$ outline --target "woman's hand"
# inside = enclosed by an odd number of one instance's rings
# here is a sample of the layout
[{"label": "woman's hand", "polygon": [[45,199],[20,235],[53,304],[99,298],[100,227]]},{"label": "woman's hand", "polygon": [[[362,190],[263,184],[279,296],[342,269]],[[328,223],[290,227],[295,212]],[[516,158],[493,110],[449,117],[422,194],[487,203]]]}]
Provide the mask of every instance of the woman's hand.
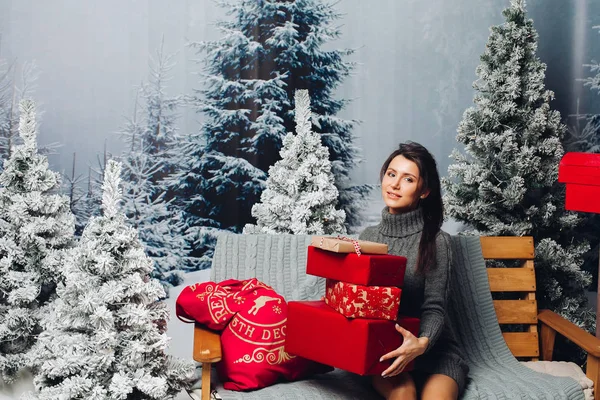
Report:
[{"label": "woman's hand", "polygon": [[429,339],[425,337],[417,338],[412,333],[396,324],[396,329],[403,337],[403,343],[399,348],[384,355],[380,359],[380,361],[396,358],[396,360],[382,374],[383,377],[390,377],[400,374],[410,362],[420,355],[424,353],[428,345]]}]

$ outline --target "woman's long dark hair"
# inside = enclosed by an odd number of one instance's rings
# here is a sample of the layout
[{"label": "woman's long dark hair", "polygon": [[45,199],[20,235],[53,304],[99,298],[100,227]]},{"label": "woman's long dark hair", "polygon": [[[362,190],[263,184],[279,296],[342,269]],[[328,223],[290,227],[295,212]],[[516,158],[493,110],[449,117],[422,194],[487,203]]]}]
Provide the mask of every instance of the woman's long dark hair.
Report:
[{"label": "woman's long dark hair", "polygon": [[435,159],[427,149],[418,143],[412,142],[407,142],[399,145],[399,148],[392,153],[384,163],[380,172],[380,182],[381,182],[392,160],[396,157],[400,155],[413,162],[418,166],[420,175],[420,191],[419,196],[429,190],[428,196],[423,199],[419,199],[419,203],[418,207],[422,207],[424,223],[422,234],[419,246],[416,268],[416,273],[427,272],[430,266],[435,264],[436,260],[436,238],[441,228],[443,221],[443,205],[442,201],[440,179]]}]

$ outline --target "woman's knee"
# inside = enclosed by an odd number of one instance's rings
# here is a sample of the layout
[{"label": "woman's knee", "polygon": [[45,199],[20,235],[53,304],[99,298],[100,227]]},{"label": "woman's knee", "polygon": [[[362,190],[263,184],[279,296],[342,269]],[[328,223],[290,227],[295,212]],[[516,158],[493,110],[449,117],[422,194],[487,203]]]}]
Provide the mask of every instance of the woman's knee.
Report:
[{"label": "woman's knee", "polygon": [[455,380],[446,375],[438,374],[430,375],[424,382],[421,392],[421,400],[455,400],[458,398],[459,388]]},{"label": "woman's knee", "polygon": [[408,400],[417,399],[417,391],[413,384],[413,387],[399,387],[393,390],[387,400]]},{"label": "woman's knee", "polygon": [[373,376],[373,385],[379,394],[383,396],[387,400],[408,400],[417,399],[417,391],[415,383],[412,377],[409,373],[403,373],[397,376],[387,378],[383,378],[380,376]]}]

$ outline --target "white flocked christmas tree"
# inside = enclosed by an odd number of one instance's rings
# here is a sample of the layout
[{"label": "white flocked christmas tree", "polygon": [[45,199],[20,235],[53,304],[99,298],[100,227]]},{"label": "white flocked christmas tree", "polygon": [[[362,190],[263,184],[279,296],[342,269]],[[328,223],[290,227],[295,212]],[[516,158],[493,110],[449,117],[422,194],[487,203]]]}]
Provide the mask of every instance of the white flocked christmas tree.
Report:
[{"label": "white flocked christmas tree", "polygon": [[41,334],[35,348],[34,366],[38,368],[34,380],[37,393],[28,395],[27,399],[78,399],[97,400],[170,399],[186,386],[193,373],[193,363],[169,357],[165,352],[169,340],[166,334],[166,321],[169,315],[165,304],[156,300],[164,296],[164,290],[159,282],[148,278],[154,262],[145,254],[136,230],[126,224],[124,214],[121,210],[120,164],[110,159],[105,170],[102,203],[103,216],[92,218],[84,230],[78,247],[73,250],[72,257],[65,266],[65,283],[57,288],[58,297],[51,312],[44,320],[45,331]]},{"label": "white flocked christmas tree", "polygon": [[475,106],[467,109],[458,128],[457,140],[465,146],[465,155],[456,151],[452,154],[455,162],[449,169],[450,178],[444,180],[446,211],[452,217],[467,224],[467,229],[471,234],[498,236],[533,236],[535,243],[535,255],[538,301],[541,308],[550,308],[589,330],[593,330],[593,320],[586,306],[585,288],[590,284],[590,275],[581,269],[582,255],[589,247],[577,234],[576,229],[580,221],[576,214],[564,211],[564,185],[557,182],[558,166],[564,151],[561,141],[565,131],[559,112],[549,107],[554,94],[543,86],[546,67],[537,56],[537,35],[531,19],[527,18],[524,0],[511,0],[510,6],[503,11],[507,22],[491,28],[491,34],[477,71],[479,78],[475,83]]},{"label": "white flocked christmas tree", "polygon": [[70,210],[68,197],[56,193],[60,183],[59,174],[49,169],[47,157],[39,154],[37,146],[37,128],[35,116],[35,103],[29,100],[22,100],[19,105],[20,113],[19,134],[24,144],[13,147],[9,159],[5,161],[3,171],[0,177],[0,363],[1,381],[12,382],[14,375],[26,365],[26,354],[35,342],[35,337],[41,331],[40,318],[46,305],[53,299],[56,285],[62,278],[61,272],[65,251],[73,246],[74,218]]},{"label": "white flocked christmas tree", "polygon": [[282,159],[269,168],[269,174],[266,188],[262,193],[260,202],[252,206],[252,215],[257,221],[256,225],[247,224],[244,233],[281,233],[304,234],[322,234],[345,233],[345,211],[335,209],[338,202],[338,191],[334,184],[334,177],[332,173],[328,149],[322,145],[320,136],[311,130],[311,114],[309,94],[307,90],[297,90],[295,94],[295,112],[296,134],[288,133],[283,140],[283,147],[280,153]]}]

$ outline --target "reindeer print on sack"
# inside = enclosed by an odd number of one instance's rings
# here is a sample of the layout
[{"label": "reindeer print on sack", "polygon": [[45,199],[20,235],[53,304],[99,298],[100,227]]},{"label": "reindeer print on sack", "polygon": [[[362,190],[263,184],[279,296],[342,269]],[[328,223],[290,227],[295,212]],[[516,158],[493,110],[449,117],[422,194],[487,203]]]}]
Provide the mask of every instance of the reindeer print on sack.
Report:
[{"label": "reindeer print on sack", "polygon": [[266,296],[261,296],[255,299],[254,300],[254,305],[249,309],[248,314],[257,315],[258,312],[267,302],[272,301],[277,301],[278,304],[281,304],[282,301],[281,298]]}]

